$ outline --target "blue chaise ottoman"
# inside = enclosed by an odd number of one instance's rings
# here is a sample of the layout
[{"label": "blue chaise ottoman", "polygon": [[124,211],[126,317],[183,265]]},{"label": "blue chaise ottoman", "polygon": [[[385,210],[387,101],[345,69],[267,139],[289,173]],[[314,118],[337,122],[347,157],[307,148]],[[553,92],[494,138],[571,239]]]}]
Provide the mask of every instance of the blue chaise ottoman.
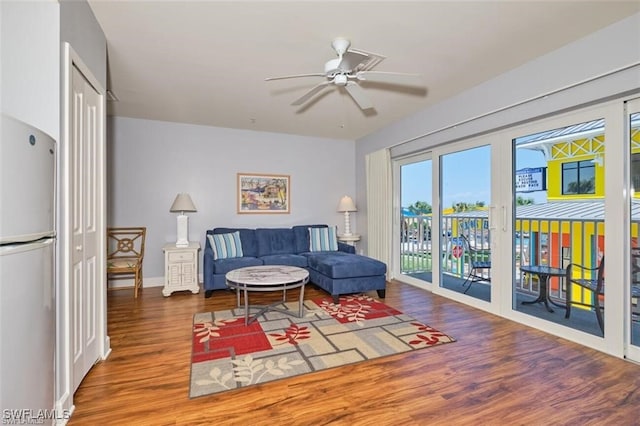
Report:
[{"label": "blue chaise ottoman", "polygon": [[336,304],[341,294],[358,293],[376,290],[379,297],[384,299],[386,284],[386,264],[369,257],[340,252],[310,252],[304,254],[308,260],[308,268],[311,281],[331,294]]}]

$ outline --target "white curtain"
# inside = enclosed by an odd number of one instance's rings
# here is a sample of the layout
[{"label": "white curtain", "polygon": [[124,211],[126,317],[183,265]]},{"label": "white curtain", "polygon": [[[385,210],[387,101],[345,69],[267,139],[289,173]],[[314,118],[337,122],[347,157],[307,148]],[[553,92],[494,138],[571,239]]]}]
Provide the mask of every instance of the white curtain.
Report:
[{"label": "white curtain", "polygon": [[391,267],[391,247],[392,241],[391,237],[392,221],[392,177],[390,153],[388,148],[366,155],[367,210],[367,228],[368,256],[384,262],[387,266],[387,278],[389,278]]}]

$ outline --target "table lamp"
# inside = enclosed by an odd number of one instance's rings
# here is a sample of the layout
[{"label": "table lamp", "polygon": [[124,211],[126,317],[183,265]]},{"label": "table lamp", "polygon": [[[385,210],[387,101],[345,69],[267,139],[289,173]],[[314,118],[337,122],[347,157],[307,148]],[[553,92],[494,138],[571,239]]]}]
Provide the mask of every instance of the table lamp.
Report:
[{"label": "table lamp", "polygon": [[176,197],[170,209],[171,212],[181,212],[177,217],[177,236],[176,247],[189,247],[188,234],[188,216],[183,213],[188,212],[197,212],[196,208],[188,193],[179,193]]},{"label": "table lamp", "polygon": [[345,224],[345,229],[344,236],[350,236],[352,235],[350,227],[350,212],[357,211],[355,204],[352,198],[348,196],[343,196],[340,201],[337,210],[339,212],[344,212]]}]

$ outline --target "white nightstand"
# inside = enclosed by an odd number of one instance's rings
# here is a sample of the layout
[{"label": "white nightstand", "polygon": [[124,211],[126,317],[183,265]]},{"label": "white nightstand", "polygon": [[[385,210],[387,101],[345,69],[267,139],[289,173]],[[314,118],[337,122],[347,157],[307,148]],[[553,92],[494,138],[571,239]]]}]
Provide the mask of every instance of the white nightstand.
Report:
[{"label": "white nightstand", "polygon": [[355,247],[357,242],[361,239],[360,235],[356,234],[353,234],[349,235],[338,235],[337,237],[338,241],[351,245]]},{"label": "white nightstand", "polygon": [[199,293],[198,272],[198,252],[200,248],[200,244],[196,242],[190,242],[188,247],[176,247],[174,243],[166,244],[163,248],[165,255],[165,281],[164,288],[162,292],[165,297],[170,296],[172,292],[188,290],[195,294]]}]

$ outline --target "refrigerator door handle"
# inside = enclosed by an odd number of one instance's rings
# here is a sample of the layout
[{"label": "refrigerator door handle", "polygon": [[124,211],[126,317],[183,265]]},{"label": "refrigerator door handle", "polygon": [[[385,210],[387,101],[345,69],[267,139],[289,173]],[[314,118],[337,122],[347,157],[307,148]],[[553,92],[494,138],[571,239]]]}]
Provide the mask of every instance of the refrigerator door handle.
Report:
[{"label": "refrigerator door handle", "polygon": [[44,248],[54,244],[54,239],[50,238],[48,239],[43,239],[36,241],[22,244],[4,245],[0,245],[0,256],[13,255],[19,253],[27,252]]}]

